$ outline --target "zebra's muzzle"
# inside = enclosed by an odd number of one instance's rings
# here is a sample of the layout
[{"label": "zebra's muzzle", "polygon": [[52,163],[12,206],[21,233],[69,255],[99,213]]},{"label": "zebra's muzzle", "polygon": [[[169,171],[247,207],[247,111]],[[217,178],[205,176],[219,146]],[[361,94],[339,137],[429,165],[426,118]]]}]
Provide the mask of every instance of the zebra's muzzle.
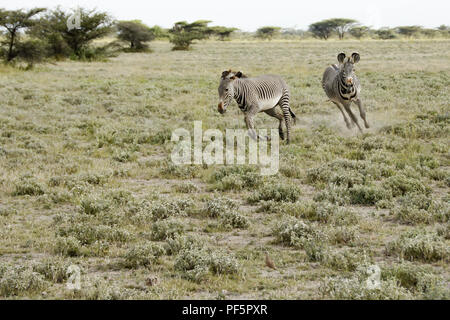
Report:
[{"label": "zebra's muzzle", "polygon": [[349,85],[353,84],[353,78],[351,77],[347,77],[346,79],[346,83]]},{"label": "zebra's muzzle", "polygon": [[218,111],[221,115],[222,114],[226,111],[223,107],[223,102],[220,102],[218,105]]}]

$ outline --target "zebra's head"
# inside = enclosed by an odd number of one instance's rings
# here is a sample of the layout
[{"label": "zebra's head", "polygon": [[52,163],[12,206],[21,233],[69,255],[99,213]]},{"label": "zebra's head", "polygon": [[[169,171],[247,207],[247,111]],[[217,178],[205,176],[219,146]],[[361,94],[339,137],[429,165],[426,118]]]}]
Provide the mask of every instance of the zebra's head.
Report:
[{"label": "zebra's head", "polygon": [[246,77],[240,71],[236,72],[230,70],[222,72],[221,79],[218,90],[219,96],[218,112],[222,114],[225,113],[228,106],[231,103],[234,96],[234,82],[239,78]]},{"label": "zebra's head", "polygon": [[359,53],[354,52],[350,57],[346,57],[345,53],[340,53],[337,57],[338,60],[340,64],[341,74],[342,80],[345,84],[349,86],[353,85],[354,79],[353,81],[353,76],[354,64],[360,61],[360,57]]}]

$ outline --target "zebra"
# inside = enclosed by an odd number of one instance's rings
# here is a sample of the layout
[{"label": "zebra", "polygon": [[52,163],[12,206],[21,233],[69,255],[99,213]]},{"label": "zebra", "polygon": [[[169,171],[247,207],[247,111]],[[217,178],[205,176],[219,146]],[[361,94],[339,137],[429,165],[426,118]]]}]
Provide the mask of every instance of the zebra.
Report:
[{"label": "zebra", "polygon": [[[354,64],[359,62],[360,58],[360,54],[355,52],[350,57],[346,57],[345,53],[338,54],[337,59],[339,62],[339,67],[334,64],[326,68],[322,80],[322,85],[324,90],[330,101],[334,103],[340,110],[344,118],[347,128],[350,129],[356,124],[360,132],[363,132],[358,122],[357,118],[353,113],[350,106],[353,101],[358,106],[361,118],[364,120],[365,127],[369,128],[370,126],[366,118],[366,113],[360,97],[361,86],[359,80],[354,72]],[[349,121],[344,111],[345,110],[351,118],[352,122]]]},{"label": "zebra", "polygon": [[[282,127],[283,119],[285,123],[287,131],[286,142],[290,143],[290,138],[291,116],[295,124],[296,116],[289,105],[290,99],[289,88],[283,79],[277,75],[264,75],[257,77],[248,77],[239,71],[235,72],[230,70],[222,72],[220,83],[218,90],[219,96],[218,112],[222,114],[226,112],[228,105],[235,99],[239,107],[245,113],[245,122],[250,136],[255,140],[263,138],[256,135],[254,127],[254,116],[261,111],[279,120],[279,137],[284,140],[284,135]],[[281,111],[276,109],[277,105],[281,107]],[[265,139],[270,140],[266,136]]]}]

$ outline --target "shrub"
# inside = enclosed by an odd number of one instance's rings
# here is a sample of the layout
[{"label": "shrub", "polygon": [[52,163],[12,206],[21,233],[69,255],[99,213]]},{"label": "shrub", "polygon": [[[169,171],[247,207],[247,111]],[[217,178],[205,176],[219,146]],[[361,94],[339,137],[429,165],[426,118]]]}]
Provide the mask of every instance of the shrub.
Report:
[{"label": "shrub", "polygon": [[175,270],[183,272],[182,276],[187,279],[198,282],[203,281],[209,272],[216,274],[235,274],[239,272],[239,264],[235,257],[222,251],[213,251],[205,249],[195,248],[185,249],[180,251],[175,260]]},{"label": "shrub", "polygon": [[161,240],[165,240],[169,238],[173,238],[178,235],[181,235],[184,231],[184,224],[176,220],[170,219],[155,222],[152,226],[151,233],[151,238],[156,241]]},{"label": "shrub", "polygon": [[179,199],[174,201],[164,200],[158,201],[153,203],[151,207],[151,213],[154,220],[166,219],[170,217],[182,216],[186,216],[189,209],[193,206],[193,202],[188,199]]},{"label": "shrub", "polygon": [[353,227],[343,226],[338,226],[340,227],[333,228],[329,233],[330,241],[336,244],[342,244],[353,245],[358,238],[358,235],[357,228]]},{"label": "shrub", "polygon": [[14,190],[12,195],[14,196],[29,195],[40,195],[44,194],[44,190],[41,184],[40,184],[33,178],[29,176],[22,176],[15,184],[15,190]]},{"label": "shrub", "polygon": [[255,169],[250,167],[244,166],[225,166],[215,171],[211,178],[211,182],[215,182],[215,189],[223,191],[232,190],[239,190],[253,188],[257,186],[261,183],[262,179],[261,175],[255,171]]},{"label": "shrub", "polygon": [[166,254],[171,255],[173,255],[177,254],[182,250],[187,249],[187,250],[195,248],[199,249],[203,247],[204,243],[201,239],[195,236],[194,236],[188,235],[190,236],[176,236],[172,238],[167,238],[164,245],[166,252]]},{"label": "shrub", "polygon": [[220,197],[214,197],[210,199],[207,200],[204,208],[204,212],[210,217],[215,218],[215,217],[219,217],[224,214],[238,208],[238,206],[236,202],[228,198],[218,196]]},{"label": "shrub", "polygon": [[364,281],[357,278],[349,278],[338,277],[334,278],[329,278],[323,283],[319,289],[323,297],[338,300],[399,300],[412,299],[411,294],[405,289],[398,285],[396,281],[390,280],[382,281],[379,288],[370,289],[366,285]]},{"label": "shrub", "polygon": [[72,257],[81,255],[81,242],[77,239],[75,237],[69,236],[71,237],[58,237],[55,242],[54,252],[61,255],[66,256]]},{"label": "shrub", "polygon": [[443,280],[432,273],[431,269],[421,266],[417,266],[407,262],[403,262],[400,264],[388,267],[382,269],[381,277],[383,280],[394,279],[403,287],[409,290],[413,293],[421,295],[421,298],[428,299],[450,299],[450,290],[444,286]]},{"label": "shrub", "polygon": [[0,296],[6,297],[15,296],[20,294],[29,293],[34,293],[44,289],[47,285],[41,274],[34,271],[32,267],[28,267],[20,265],[9,266],[0,266]]},{"label": "shrub", "polygon": [[371,186],[360,185],[356,185],[349,189],[350,203],[352,204],[371,205],[375,205],[378,201],[383,200],[388,200],[392,198],[392,196],[389,190],[382,189],[381,187]]},{"label": "shrub", "polygon": [[147,244],[142,244],[136,245],[127,250],[127,251],[123,256],[123,265],[128,268],[136,268],[142,266],[147,267],[157,262],[158,258],[163,255],[165,251],[163,247],[157,244],[151,243],[150,244],[146,243]]},{"label": "shrub", "polygon": [[413,261],[414,260],[421,260],[427,262],[431,262],[446,259],[448,258],[448,248],[439,236],[434,233],[430,233],[420,230],[412,230],[401,235],[398,239],[388,243],[386,246],[386,250],[387,254],[395,254],[405,259]]},{"label": "shrub", "polygon": [[408,193],[422,193],[428,195],[431,193],[431,188],[428,186],[423,184],[419,179],[411,178],[401,174],[390,177],[385,180],[386,187],[390,188],[394,197],[398,196],[402,196]]},{"label": "shrub", "polygon": [[220,226],[225,229],[228,230],[236,228],[243,229],[244,229],[248,228],[249,224],[249,222],[248,218],[236,212],[232,211],[221,215],[219,222]]},{"label": "shrub", "polygon": [[107,225],[94,225],[89,222],[74,222],[67,225],[61,226],[58,230],[58,235],[64,237],[73,237],[79,241],[81,245],[89,245],[94,243],[94,242],[103,240],[115,242],[125,242],[131,239],[132,235],[127,231],[116,227],[112,227]]},{"label": "shrub", "polygon": [[273,229],[273,233],[276,238],[276,242],[282,243],[286,245],[301,248],[303,248],[306,243],[311,240],[318,242],[326,242],[326,238],[317,228],[310,224],[307,224],[293,217],[288,216],[283,218],[280,222],[276,223]]},{"label": "shrub", "polygon": [[57,283],[61,283],[68,279],[67,269],[70,265],[70,262],[63,258],[59,257],[53,257],[51,258],[47,258],[33,265],[33,271],[34,271],[44,276],[46,280],[52,281]]},{"label": "shrub", "polygon": [[266,183],[249,197],[248,200],[251,203],[255,203],[262,200],[266,201],[271,200],[278,202],[293,202],[297,201],[301,192],[300,188],[297,186],[292,184],[276,183]]},{"label": "shrub", "polygon": [[324,263],[326,266],[331,268],[335,270],[348,271],[352,272],[356,270],[358,266],[367,264],[370,261],[365,252],[357,252],[350,250],[346,250],[338,252],[329,252],[326,257]]},{"label": "shrub", "polygon": [[338,186],[334,184],[329,184],[325,189],[321,191],[314,195],[314,201],[319,202],[328,202],[342,206],[350,203],[350,199],[348,190],[346,187]]},{"label": "shrub", "polygon": [[423,194],[408,194],[398,199],[398,204],[391,209],[390,214],[393,215],[396,220],[406,224],[416,224],[423,223],[428,224],[436,221],[441,222],[445,222],[449,221],[450,215],[450,206],[447,204],[440,201],[433,200],[429,197]]},{"label": "shrub", "polygon": [[82,199],[81,198],[80,205],[80,211],[83,213],[90,215],[95,215],[101,212],[109,209],[111,204],[108,201],[94,197],[89,196]]},{"label": "shrub", "polygon": [[194,193],[199,191],[199,187],[193,183],[191,182],[186,182],[184,183],[183,183],[175,185],[175,189],[177,192],[184,193]]}]

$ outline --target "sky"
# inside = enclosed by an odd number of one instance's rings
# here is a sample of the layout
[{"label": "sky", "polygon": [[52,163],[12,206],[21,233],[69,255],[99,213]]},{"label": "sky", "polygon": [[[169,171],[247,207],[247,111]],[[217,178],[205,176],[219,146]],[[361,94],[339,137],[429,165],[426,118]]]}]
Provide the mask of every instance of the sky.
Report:
[{"label": "sky", "polygon": [[350,1],[328,0],[314,0],[310,1],[292,0],[159,0],[125,0],[120,1],[114,0],[16,0],[12,1],[0,0],[0,8],[13,9],[40,7],[54,8],[58,5],[65,9],[74,8],[78,6],[107,12],[119,20],[141,20],[149,26],[158,25],[165,28],[171,27],[175,22],[184,20],[190,22],[201,19],[212,20],[211,25],[220,25],[230,27],[236,27],[244,31],[254,31],[259,27],[268,25],[279,26],[285,28],[307,29],[309,24],[328,18],[351,18],[357,20],[363,24],[375,28],[408,25],[419,25],[429,28],[433,28],[443,24],[450,25],[450,0],[380,0],[374,1],[354,0]]}]

